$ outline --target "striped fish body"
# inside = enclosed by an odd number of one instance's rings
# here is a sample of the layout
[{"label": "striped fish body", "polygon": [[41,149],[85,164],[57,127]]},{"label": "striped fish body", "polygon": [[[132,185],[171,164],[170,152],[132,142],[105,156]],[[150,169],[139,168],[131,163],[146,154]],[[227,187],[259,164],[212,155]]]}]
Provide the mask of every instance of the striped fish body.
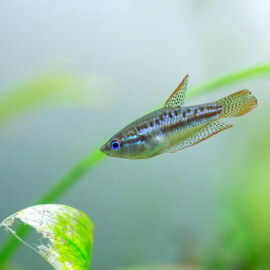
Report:
[{"label": "striped fish body", "polygon": [[118,133],[115,137],[121,139],[123,147],[131,151],[127,154],[130,156],[133,152],[138,154],[133,158],[147,158],[152,157],[161,153],[185,140],[193,134],[209,124],[211,122],[218,118],[222,110],[222,106],[214,103],[210,103],[198,106],[170,108],[163,108],[153,112],[143,117],[132,123]]},{"label": "striped fish body", "polygon": [[101,147],[101,151],[110,156],[133,159],[140,159],[149,158],[167,152],[174,152],[196,144],[210,137],[215,134],[232,126],[222,122],[218,119],[222,118],[239,116],[244,114],[253,108],[257,104],[256,100],[248,90],[243,90],[225,98],[215,102],[193,106],[186,107],[182,107],[186,91],[187,75],[170,98],[166,102],[164,107],[158,110],[148,114],[130,124],[116,134],[105,144]]}]

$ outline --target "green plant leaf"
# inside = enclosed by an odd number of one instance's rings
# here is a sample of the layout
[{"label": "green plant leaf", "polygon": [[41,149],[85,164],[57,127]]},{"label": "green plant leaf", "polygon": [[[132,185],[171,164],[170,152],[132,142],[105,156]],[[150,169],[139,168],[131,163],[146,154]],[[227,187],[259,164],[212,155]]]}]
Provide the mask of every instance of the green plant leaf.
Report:
[{"label": "green plant leaf", "polygon": [[270,150],[269,136],[270,130],[268,115],[270,111],[268,106],[264,103],[265,109],[257,113],[258,117],[256,123],[251,123],[252,129],[249,129],[248,135],[238,144],[239,152],[235,151],[234,157],[231,158],[229,163],[224,166],[224,169],[219,171],[220,179],[225,183],[220,192],[219,197],[218,217],[210,228],[211,232],[215,237],[204,245],[209,246],[204,255],[206,269],[245,269],[248,265],[249,269],[269,269],[270,261],[270,216],[269,212],[270,202],[269,189],[270,191]]},{"label": "green plant leaf", "polygon": [[[39,254],[55,268],[63,270],[67,269],[78,270],[84,270],[89,269],[94,227],[91,221],[85,214],[73,208],[62,205],[49,204],[45,205],[37,205],[21,210],[5,219],[0,225],[0,227],[4,227],[25,244]],[[35,230],[39,237],[37,243],[30,244],[25,242],[18,236],[13,228],[16,220],[19,220]]]},{"label": "green plant leaf", "polygon": [[100,89],[107,89],[110,82],[105,78],[98,77],[93,75],[91,76],[85,77],[81,75],[71,74],[47,74],[33,77],[8,89],[4,90],[4,94],[0,95],[0,123],[12,117],[17,116],[26,111],[50,105],[63,104],[97,107],[100,103],[104,104],[104,99],[101,100],[101,93]]}]

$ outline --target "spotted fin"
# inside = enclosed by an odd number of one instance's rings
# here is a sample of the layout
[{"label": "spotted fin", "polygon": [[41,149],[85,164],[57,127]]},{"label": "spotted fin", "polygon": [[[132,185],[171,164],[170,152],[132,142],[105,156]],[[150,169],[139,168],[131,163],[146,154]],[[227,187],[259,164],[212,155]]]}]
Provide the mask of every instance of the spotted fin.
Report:
[{"label": "spotted fin", "polygon": [[226,118],[233,117],[238,117],[244,115],[255,108],[257,104],[257,100],[255,96],[253,96],[251,92],[249,90],[245,89],[237,92],[222,99],[217,102],[221,103],[223,107],[223,113],[219,116],[222,117]]},{"label": "spotted fin", "polygon": [[172,153],[173,153],[179,150],[192,146],[201,142],[220,132],[229,128],[233,126],[231,124],[227,124],[221,121],[216,121],[211,124],[207,126],[193,135],[189,137],[183,141],[179,144],[163,152]]},{"label": "spotted fin", "polygon": [[165,107],[175,107],[182,106],[184,103],[187,87],[188,81],[188,74],[187,74],[182,81],[171,95],[166,102],[164,106]]}]

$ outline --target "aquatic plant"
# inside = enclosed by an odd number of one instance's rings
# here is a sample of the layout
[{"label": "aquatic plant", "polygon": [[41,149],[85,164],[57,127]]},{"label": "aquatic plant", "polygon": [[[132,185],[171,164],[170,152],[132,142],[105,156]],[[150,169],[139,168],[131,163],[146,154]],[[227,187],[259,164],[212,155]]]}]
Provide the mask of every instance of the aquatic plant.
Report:
[{"label": "aquatic plant", "polygon": [[[90,257],[93,240],[94,227],[90,219],[83,213],[73,208],[63,205],[50,204],[51,205],[37,205],[19,211],[5,219],[0,225],[13,234],[17,238],[40,255],[56,269],[68,269],[81,270],[88,269],[90,264]],[[17,220],[21,221],[24,226],[29,226],[35,230],[39,237],[37,243],[28,244],[18,237],[14,228],[14,224]]]}]

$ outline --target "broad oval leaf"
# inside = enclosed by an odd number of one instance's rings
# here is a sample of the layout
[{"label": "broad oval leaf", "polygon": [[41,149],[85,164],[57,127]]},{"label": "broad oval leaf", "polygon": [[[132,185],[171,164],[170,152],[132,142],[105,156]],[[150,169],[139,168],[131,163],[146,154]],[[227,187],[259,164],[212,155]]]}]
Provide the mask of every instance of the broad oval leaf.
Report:
[{"label": "broad oval leaf", "polygon": [[[0,227],[4,227],[21,241],[39,254],[55,268],[63,270],[67,269],[78,270],[84,270],[89,269],[94,227],[90,219],[83,213],[73,208],[64,205],[50,204],[46,204],[44,205],[37,205],[21,210],[5,219],[0,225]],[[13,227],[16,220],[19,220],[25,224],[35,229],[35,231],[40,235],[38,243],[29,244],[20,239],[16,234],[16,232]]]}]

